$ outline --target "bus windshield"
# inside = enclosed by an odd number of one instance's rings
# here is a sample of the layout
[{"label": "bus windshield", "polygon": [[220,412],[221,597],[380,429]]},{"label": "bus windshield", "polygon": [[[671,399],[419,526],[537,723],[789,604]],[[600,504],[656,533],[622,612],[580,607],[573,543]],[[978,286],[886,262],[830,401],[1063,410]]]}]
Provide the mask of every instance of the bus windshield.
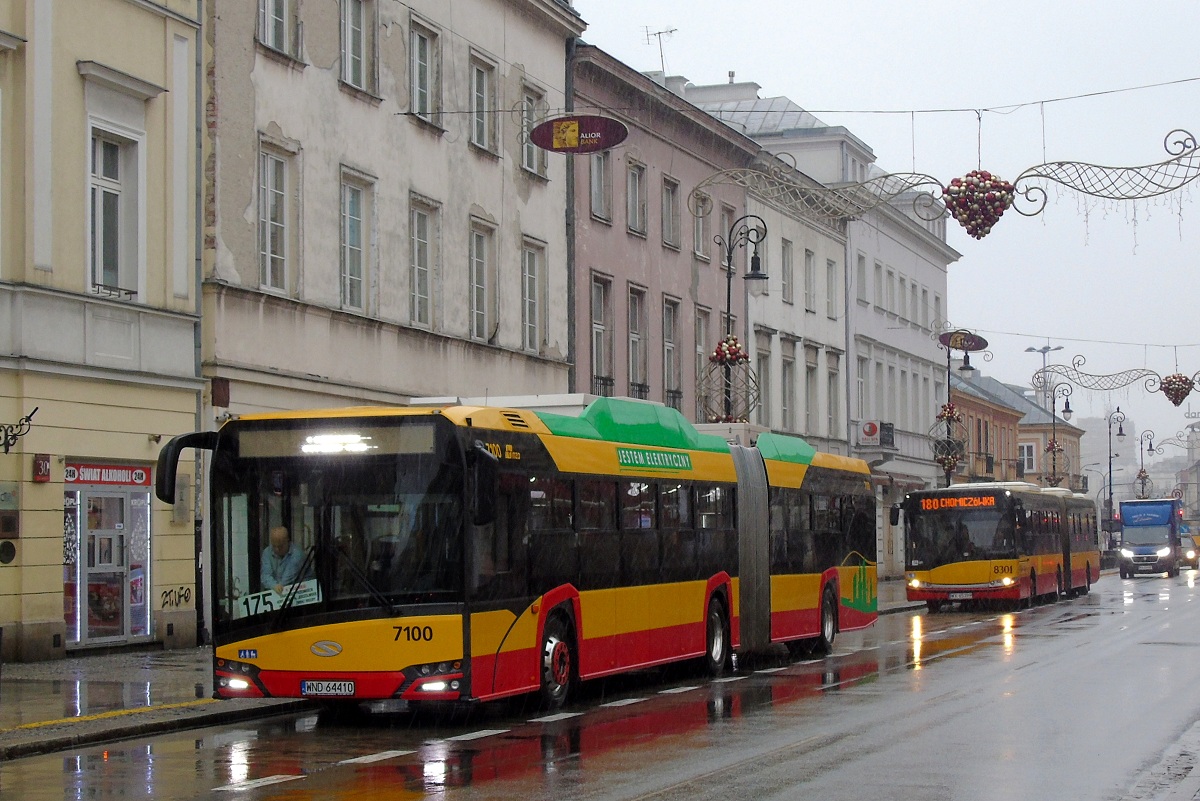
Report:
[{"label": "bus windshield", "polygon": [[439,427],[432,418],[397,417],[367,422],[348,420],[229,424],[214,452],[212,474],[214,504],[213,537],[214,630],[269,623],[287,607],[290,614],[331,612],[372,606],[391,611],[396,604],[433,600],[456,601],[463,595],[462,537],[463,461],[449,424]]},{"label": "bus windshield", "polygon": [[994,507],[989,509],[936,511],[930,512],[914,511],[908,519],[908,568],[926,570],[955,562],[990,559],[1011,559],[1017,555],[1011,516]]},{"label": "bus windshield", "polygon": [[1169,526],[1163,525],[1132,526],[1126,525],[1123,529],[1123,540],[1126,545],[1157,545],[1170,543],[1171,530]]}]

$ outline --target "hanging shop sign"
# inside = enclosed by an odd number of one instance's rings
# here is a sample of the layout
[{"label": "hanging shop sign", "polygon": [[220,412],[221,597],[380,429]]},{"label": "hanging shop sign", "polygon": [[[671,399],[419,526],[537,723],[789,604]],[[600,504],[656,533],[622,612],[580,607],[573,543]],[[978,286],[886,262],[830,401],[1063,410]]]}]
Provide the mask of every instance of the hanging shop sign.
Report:
[{"label": "hanging shop sign", "polygon": [[987,340],[968,331],[962,330],[957,330],[939,334],[938,341],[946,348],[968,352],[976,352],[984,350],[989,346]]},{"label": "hanging shop sign", "polygon": [[530,140],[541,149],[565,153],[586,153],[612,148],[624,141],[629,133],[627,127],[616,119],[593,115],[572,115],[545,120],[530,131]]}]

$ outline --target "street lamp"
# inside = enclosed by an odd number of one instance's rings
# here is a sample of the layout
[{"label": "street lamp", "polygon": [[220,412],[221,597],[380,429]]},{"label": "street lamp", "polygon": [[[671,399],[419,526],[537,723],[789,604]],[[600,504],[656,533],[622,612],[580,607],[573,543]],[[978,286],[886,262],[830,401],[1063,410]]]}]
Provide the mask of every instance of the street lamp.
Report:
[{"label": "street lamp", "polygon": [[[1031,346],[1026,348],[1024,352],[1041,353],[1043,365],[1042,372],[1043,376],[1046,370],[1047,362],[1047,353],[1062,350],[1064,346],[1052,346],[1048,344],[1038,347]],[[1049,396],[1045,391],[1043,394],[1043,408],[1049,405],[1047,402]]]},{"label": "street lamp", "polygon": [[1062,396],[1065,400],[1063,411],[1064,420],[1069,421],[1073,413],[1069,403],[1069,396],[1073,390],[1069,383],[1063,382],[1047,386],[1048,393],[1051,401],[1051,410],[1052,434],[1048,449],[1051,453],[1052,463],[1050,477],[1046,480],[1049,486],[1058,486],[1062,479],[1057,473],[1057,454],[1061,449],[1057,441],[1056,431],[1057,411],[1057,398]]},{"label": "street lamp", "polygon": [[[758,252],[758,244],[764,240],[767,234],[767,228],[764,220],[757,215],[747,214],[733,221],[726,235],[718,234],[713,239],[722,249],[727,276],[726,331],[726,338],[732,336],[732,299],[733,255],[735,250],[748,244],[753,246],[750,261],[750,271],[743,276],[745,280],[765,280],[769,277],[761,269],[761,262]],[[724,409],[726,421],[732,418],[732,385],[731,364],[727,361],[724,365]]]},{"label": "street lamp", "polygon": [[1125,417],[1118,406],[1107,418],[1108,438],[1108,500],[1105,525],[1109,536],[1110,551],[1112,547],[1113,496],[1113,485],[1112,478],[1113,474],[1112,427],[1114,422],[1118,423],[1117,440],[1123,443],[1125,436],[1123,429],[1123,424]]},{"label": "street lamp", "polygon": [[[944,331],[937,336],[938,346],[947,351],[946,370],[946,401],[930,433],[933,438],[934,459],[942,468],[945,474],[946,486],[950,486],[953,473],[965,453],[964,440],[954,438],[956,424],[961,427],[961,415],[955,408],[951,400],[952,352],[957,349],[963,352],[963,362],[958,369],[968,376],[975,369],[970,363],[970,352],[982,352],[986,360],[989,356],[987,340],[964,329]],[[944,437],[937,430],[943,421],[945,428]]]},{"label": "street lamp", "polygon": [[[1144,453],[1160,454],[1164,451],[1161,446],[1156,448],[1153,441],[1156,433],[1148,429],[1139,434],[1139,460],[1140,468],[1136,479],[1139,485],[1138,497],[1143,499],[1148,498],[1153,487],[1153,483],[1144,467]],[[1141,443],[1146,443],[1146,448],[1141,448]]]}]

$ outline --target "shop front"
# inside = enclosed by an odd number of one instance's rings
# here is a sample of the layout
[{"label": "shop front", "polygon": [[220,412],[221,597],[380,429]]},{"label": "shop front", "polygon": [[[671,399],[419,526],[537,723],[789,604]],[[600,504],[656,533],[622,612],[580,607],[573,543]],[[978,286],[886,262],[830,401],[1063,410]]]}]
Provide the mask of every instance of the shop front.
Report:
[{"label": "shop front", "polygon": [[64,510],[63,555],[64,614],[68,648],[126,644],[154,637],[149,603],[151,552],[151,466],[67,461],[64,472]]}]

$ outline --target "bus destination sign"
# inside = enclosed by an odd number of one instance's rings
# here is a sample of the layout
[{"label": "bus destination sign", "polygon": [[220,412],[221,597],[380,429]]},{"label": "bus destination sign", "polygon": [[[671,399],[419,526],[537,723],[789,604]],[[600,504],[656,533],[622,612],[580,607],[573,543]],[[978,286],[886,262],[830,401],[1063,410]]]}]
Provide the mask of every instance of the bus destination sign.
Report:
[{"label": "bus destination sign", "polygon": [[920,498],[920,508],[924,511],[930,511],[944,509],[977,508],[996,507],[996,498],[991,495],[967,495],[965,496],[934,497]]}]

